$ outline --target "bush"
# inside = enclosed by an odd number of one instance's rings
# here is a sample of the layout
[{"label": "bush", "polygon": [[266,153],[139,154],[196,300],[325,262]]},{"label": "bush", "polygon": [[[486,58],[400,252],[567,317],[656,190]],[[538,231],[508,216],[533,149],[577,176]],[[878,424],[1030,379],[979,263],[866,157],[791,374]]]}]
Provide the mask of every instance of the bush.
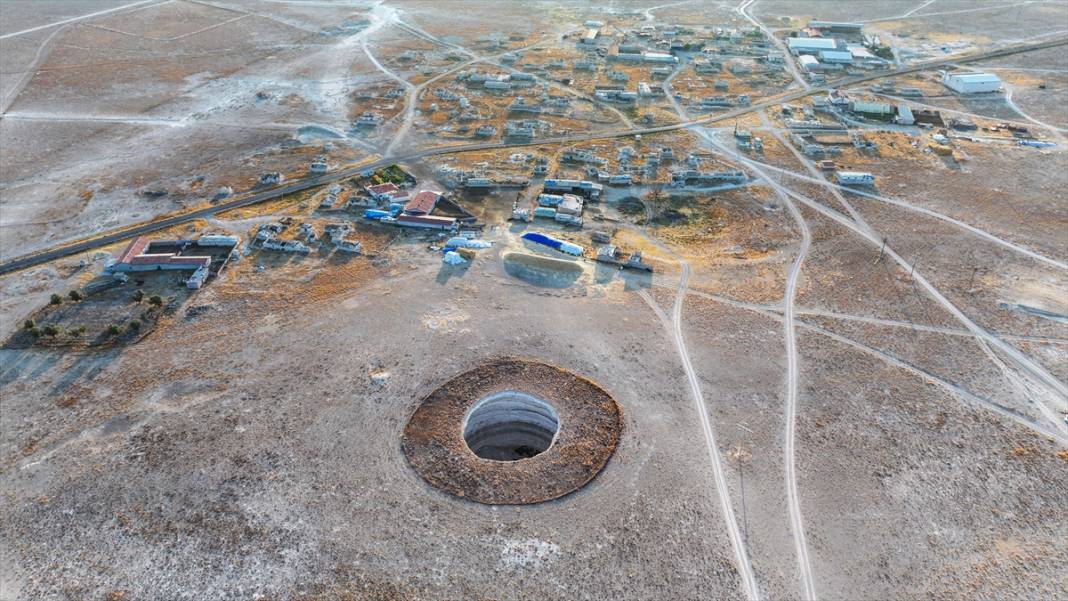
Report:
[{"label": "bush", "polygon": [[82,325],[68,331],[71,336],[76,338],[84,335],[87,329],[86,326]]},{"label": "bush", "polygon": [[50,298],[50,304],[54,305],[58,305],[62,303],[62,298],[60,295],[56,294],[52,294]]},{"label": "bush", "polygon": [[80,301],[84,299],[83,295],[80,291],[76,290],[71,290],[68,295],[72,301]]},{"label": "bush", "polygon": [[107,329],[107,332],[109,335],[116,336],[122,333],[122,329],[119,325],[115,324],[110,324]]},{"label": "bush", "polygon": [[158,307],[162,306],[163,302],[162,298],[158,295],[154,295],[148,299],[150,304]]},{"label": "bush", "polygon": [[128,326],[129,329],[134,332],[138,332],[140,329],[142,324],[141,321],[135,319],[130,322]]},{"label": "bush", "polygon": [[47,324],[42,328],[42,332],[46,335],[50,337],[54,338],[61,333],[61,329],[57,326],[53,324]]},{"label": "bush", "polygon": [[35,326],[29,329],[29,333],[35,338],[39,338],[41,336],[42,332],[40,328]]},{"label": "bush", "polygon": [[33,318],[25,320],[24,325],[24,329],[29,330],[35,328],[37,324]]},{"label": "bush", "polygon": [[135,293],[134,292],[133,299],[134,301],[139,303],[143,300],[145,295],[144,294],[143,290],[138,289]]}]

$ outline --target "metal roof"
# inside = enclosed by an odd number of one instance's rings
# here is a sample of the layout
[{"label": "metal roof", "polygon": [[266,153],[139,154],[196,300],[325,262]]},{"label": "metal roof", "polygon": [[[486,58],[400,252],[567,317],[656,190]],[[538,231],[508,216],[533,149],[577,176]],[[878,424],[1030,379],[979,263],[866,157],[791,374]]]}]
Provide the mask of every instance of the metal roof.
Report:
[{"label": "metal roof", "polygon": [[791,49],[834,50],[837,46],[836,40],[832,38],[787,38],[788,44]]}]

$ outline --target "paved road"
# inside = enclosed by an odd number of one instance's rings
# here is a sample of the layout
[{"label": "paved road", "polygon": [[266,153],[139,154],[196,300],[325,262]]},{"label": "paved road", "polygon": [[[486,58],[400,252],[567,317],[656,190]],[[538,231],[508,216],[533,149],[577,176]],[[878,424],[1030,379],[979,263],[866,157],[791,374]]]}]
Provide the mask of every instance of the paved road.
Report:
[{"label": "paved road", "polygon": [[845,87],[869,81],[927,70],[952,63],[957,64],[995,58],[1068,44],[1068,37],[1049,41],[1016,45],[997,50],[965,56],[928,61],[908,68],[889,72],[878,72],[856,77],[838,79],[808,90],[799,90],[745,107],[692,120],[654,127],[592,132],[553,138],[544,138],[526,142],[491,142],[432,148],[405,155],[377,160],[373,162],[323,175],[306,178],[216,205],[193,210],[108,232],[79,241],[63,244],[38,252],[13,259],[0,264],[0,275],[41,264],[49,261],[114,243],[134,236],[147,234],[220,212],[264,202],[281,196],[354,176],[367,169],[375,169],[395,163],[442,155],[478,150],[551,144],[564,144],[590,140],[660,133],[710,124],[733,119],[756,111],[834,88]]}]

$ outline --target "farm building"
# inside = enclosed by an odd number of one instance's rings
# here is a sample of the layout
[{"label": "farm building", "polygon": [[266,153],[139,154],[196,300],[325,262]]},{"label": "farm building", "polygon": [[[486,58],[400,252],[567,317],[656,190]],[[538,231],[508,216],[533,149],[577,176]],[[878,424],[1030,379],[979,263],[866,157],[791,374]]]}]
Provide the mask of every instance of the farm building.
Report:
[{"label": "farm building", "polygon": [[1000,90],[1002,86],[1001,80],[995,75],[987,73],[944,73],[942,82],[945,86],[958,93],[964,94],[994,92]]},{"label": "farm building", "polygon": [[437,203],[441,197],[441,193],[436,191],[421,191],[414,196],[404,207],[404,213],[407,215],[427,215],[432,212]]},{"label": "farm building", "polygon": [[815,54],[824,51],[834,51],[837,46],[836,40],[828,38],[787,38],[789,50],[795,54]]}]

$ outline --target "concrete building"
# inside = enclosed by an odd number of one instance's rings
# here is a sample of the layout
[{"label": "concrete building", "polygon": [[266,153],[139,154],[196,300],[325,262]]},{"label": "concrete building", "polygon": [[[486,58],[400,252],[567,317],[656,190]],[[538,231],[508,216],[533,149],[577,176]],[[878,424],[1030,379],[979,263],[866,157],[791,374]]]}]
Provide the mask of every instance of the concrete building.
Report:
[{"label": "concrete building", "polygon": [[943,76],[942,82],[945,86],[958,93],[965,94],[994,92],[1002,89],[1002,81],[995,75],[987,73],[951,73],[947,72]]}]

